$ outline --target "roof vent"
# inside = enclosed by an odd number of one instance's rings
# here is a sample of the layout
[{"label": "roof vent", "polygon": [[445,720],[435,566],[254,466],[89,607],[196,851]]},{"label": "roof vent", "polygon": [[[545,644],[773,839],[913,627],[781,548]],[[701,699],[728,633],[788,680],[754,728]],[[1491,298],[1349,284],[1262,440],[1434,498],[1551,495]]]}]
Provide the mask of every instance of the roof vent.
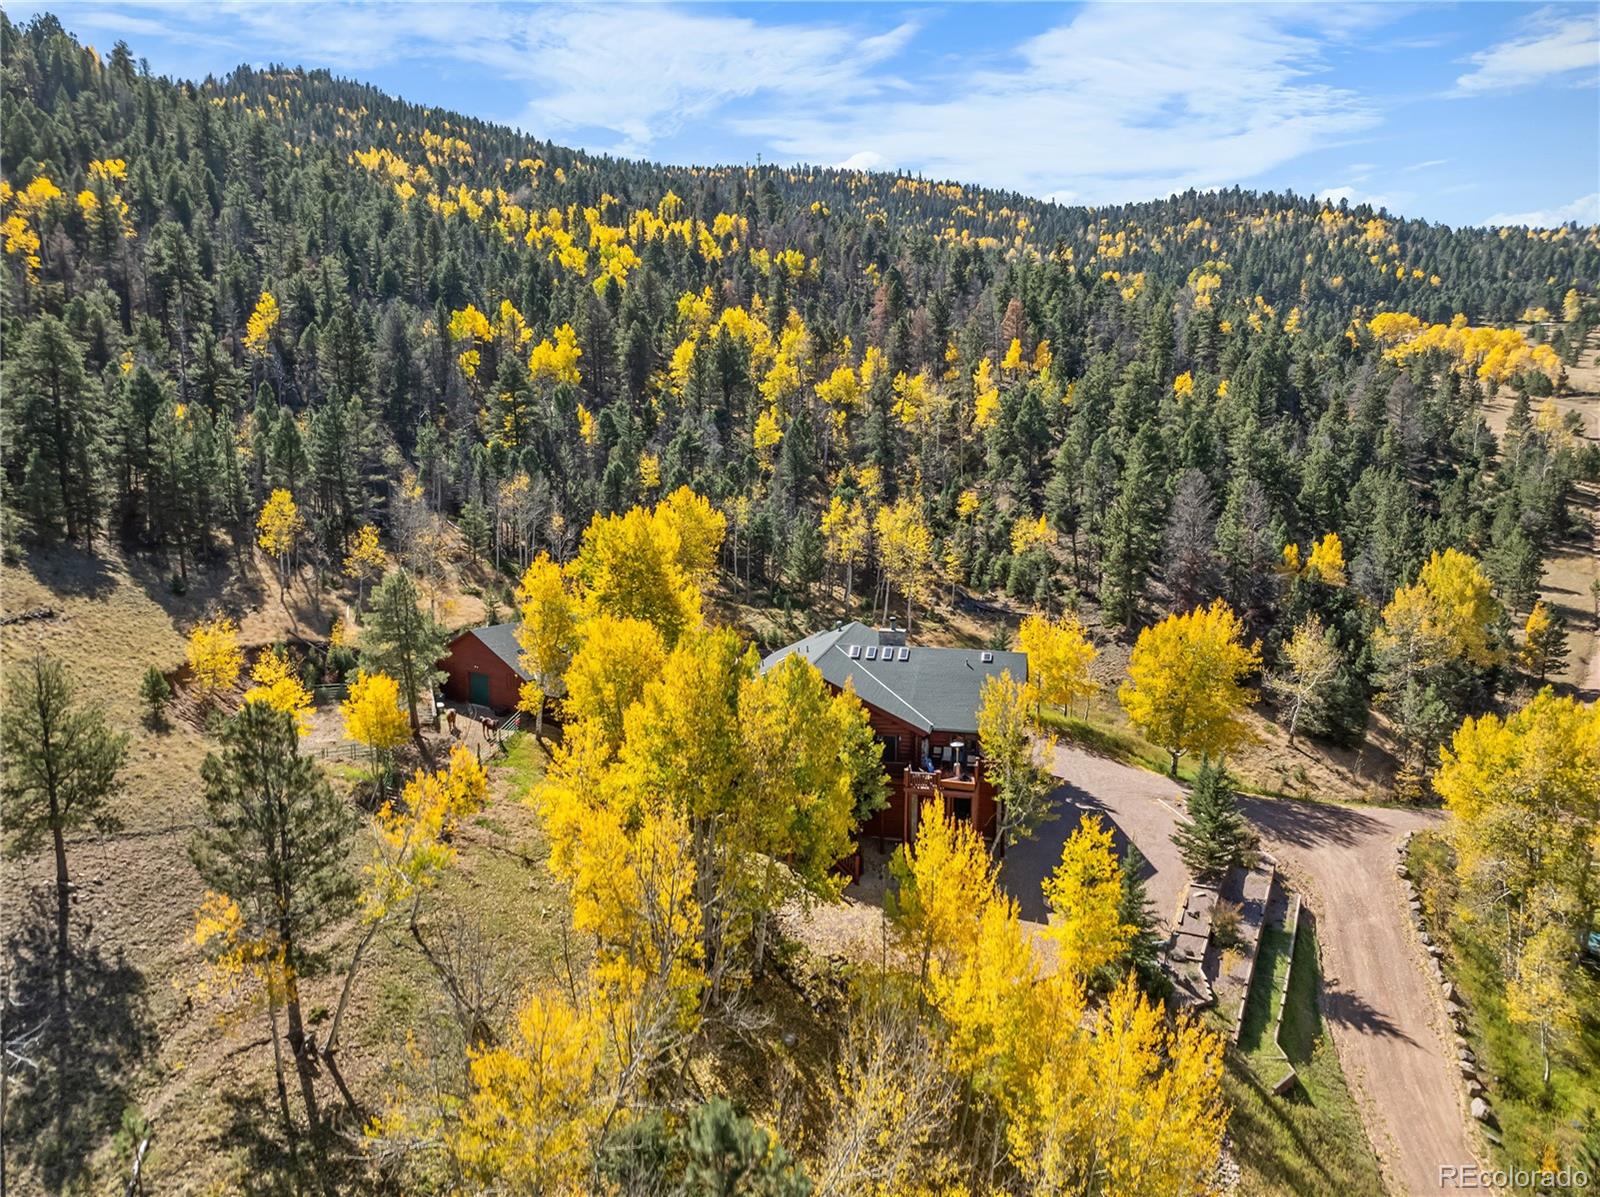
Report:
[{"label": "roof vent", "polygon": [[860,659],[861,655],[861,645],[850,645],[848,654],[851,659]]},{"label": "roof vent", "polygon": [[877,660],[878,652],[877,646],[868,646],[866,653],[866,660]]},{"label": "roof vent", "polygon": [[994,653],[991,651],[982,651],[980,660],[981,659],[982,663],[992,663],[994,660]]},{"label": "roof vent", "polygon": [[899,648],[898,659],[903,662],[909,660],[909,648],[905,647]]}]

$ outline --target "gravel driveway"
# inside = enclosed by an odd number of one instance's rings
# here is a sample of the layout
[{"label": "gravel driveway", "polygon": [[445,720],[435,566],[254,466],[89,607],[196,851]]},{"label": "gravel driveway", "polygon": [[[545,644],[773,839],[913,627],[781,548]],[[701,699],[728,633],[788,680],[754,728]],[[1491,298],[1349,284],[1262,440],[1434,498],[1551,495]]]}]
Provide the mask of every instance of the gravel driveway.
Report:
[{"label": "gravel driveway", "polygon": [[[1476,1158],[1444,1020],[1442,998],[1426,975],[1423,950],[1408,922],[1394,848],[1405,831],[1439,825],[1439,812],[1247,798],[1243,808],[1291,880],[1307,895],[1317,914],[1325,977],[1324,1015],[1393,1192],[1408,1195],[1438,1194],[1441,1165],[1472,1163]],[[1169,922],[1188,881],[1169,836],[1179,819],[1180,788],[1163,777],[1070,747],[1057,749],[1054,767],[1069,806],[1031,842],[1014,847],[1005,863],[1006,878],[1013,894],[1038,893],[1038,883],[1055,865],[1062,841],[1084,812],[1098,813],[1115,825],[1120,840],[1131,839],[1151,863],[1146,883],[1153,907]],[[1042,911],[1025,908],[1023,916],[1042,919]]]}]

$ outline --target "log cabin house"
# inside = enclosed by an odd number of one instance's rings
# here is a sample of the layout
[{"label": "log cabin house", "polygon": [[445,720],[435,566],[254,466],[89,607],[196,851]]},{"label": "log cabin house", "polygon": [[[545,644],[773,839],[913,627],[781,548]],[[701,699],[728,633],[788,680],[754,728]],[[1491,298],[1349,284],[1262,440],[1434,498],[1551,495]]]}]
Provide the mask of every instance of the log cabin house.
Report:
[{"label": "log cabin house", "polygon": [[919,817],[933,805],[951,819],[969,823],[987,839],[994,833],[998,808],[997,789],[987,775],[977,733],[980,692],[985,679],[1008,671],[1018,681],[1027,679],[1027,655],[1017,652],[909,645],[905,631],[895,626],[877,629],[853,621],[815,634],[772,653],[763,661],[763,670],[794,654],[813,664],[836,692],[850,684],[868,712],[871,725],[884,745],[883,762],[890,780],[889,805],[872,816],[861,829],[861,835],[908,842],[915,838]]}]

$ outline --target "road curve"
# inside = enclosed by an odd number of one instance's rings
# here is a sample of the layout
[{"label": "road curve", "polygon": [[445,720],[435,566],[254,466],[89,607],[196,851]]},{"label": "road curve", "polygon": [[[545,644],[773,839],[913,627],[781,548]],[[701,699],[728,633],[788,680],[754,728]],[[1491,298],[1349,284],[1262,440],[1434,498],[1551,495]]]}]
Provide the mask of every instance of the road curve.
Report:
[{"label": "road curve", "polygon": [[[1439,993],[1428,976],[1423,949],[1407,919],[1403,886],[1395,872],[1395,846],[1406,831],[1440,825],[1444,816],[1433,811],[1249,798],[1243,808],[1284,871],[1308,898],[1317,917],[1324,971],[1324,1016],[1392,1192],[1417,1197],[1452,1190],[1440,1184],[1440,1168],[1477,1161]],[[1156,909],[1168,920],[1187,879],[1168,837],[1176,824],[1183,791],[1168,779],[1071,747],[1058,747],[1054,767],[1074,808],[1101,813],[1144,852],[1154,871],[1146,881]],[[1060,834],[1040,836],[1059,853]],[[1076,823],[1075,814],[1064,811],[1062,822]]]},{"label": "road curve", "polygon": [[1441,1184],[1441,1168],[1476,1163],[1456,1062],[1444,1015],[1443,996],[1429,978],[1422,947],[1407,918],[1404,888],[1395,872],[1396,846],[1405,832],[1441,825],[1440,812],[1246,798],[1243,809],[1262,834],[1264,844],[1312,898],[1324,966],[1323,1013],[1393,1192],[1414,1197],[1454,1190],[1455,1184]]}]

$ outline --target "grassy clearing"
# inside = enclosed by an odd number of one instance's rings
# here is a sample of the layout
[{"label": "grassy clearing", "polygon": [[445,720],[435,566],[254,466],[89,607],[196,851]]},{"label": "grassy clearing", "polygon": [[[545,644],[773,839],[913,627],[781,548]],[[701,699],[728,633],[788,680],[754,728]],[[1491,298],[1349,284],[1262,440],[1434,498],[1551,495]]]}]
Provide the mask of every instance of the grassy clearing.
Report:
[{"label": "grassy clearing", "polygon": [[[1231,1147],[1241,1169],[1240,1193],[1256,1197],[1346,1197],[1353,1193],[1376,1194],[1384,1192],[1379,1168],[1318,1009],[1321,979],[1314,927],[1303,925],[1294,950],[1294,970],[1286,1000],[1282,1037],[1286,1053],[1296,1069],[1299,1084],[1285,1097],[1273,1097],[1270,1086],[1279,1073],[1270,1066],[1265,1080],[1255,1071],[1262,1054],[1229,1052],[1224,1091],[1233,1110],[1230,1125]],[[1266,1037],[1270,1049],[1270,1020]]]},{"label": "grassy clearing", "polygon": [[[1245,716],[1255,740],[1227,758],[1227,766],[1242,792],[1264,797],[1312,801],[1373,801],[1383,797],[1383,789],[1375,780],[1359,777],[1342,763],[1337,750],[1314,746],[1302,738],[1292,750],[1279,744],[1287,735],[1266,719],[1254,714]],[[1049,707],[1040,711],[1040,722],[1065,743],[1130,766],[1170,777],[1170,755],[1134,731],[1116,703],[1100,699],[1090,704],[1086,718]],[[1184,785],[1192,785],[1202,766],[1201,758],[1189,754],[1179,758],[1177,780]]]},{"label": "grassy clearing", "polygon": [[1543,1061],[1536,1028],[1511,1024],[1506,1011],[1505,980],[1497,952],[1489,941],[1455,917],[1456,893],[1451,850],[1442,835],[1426,832],[1414,838],[1408,858],[1430,926],[1446,950],[1445,969],[1462,996],[1468,1012],[1468,1037],[1486,1080],[1503,1142],[1494,1149],[1501,1163],[1536,1170],[1550,1148],[1561,1163],[1571,1163],[1585,1124],[1600,1116],[1600,1009],[1590,1008],[1586,1019],[1553,1058],[1549,1083],[1543,1080]]},{"label": "grassy clearing", "polygon": [[1260,1079],[1272,1085],[1283,1072],[1283,1059],[1273,1038],[1274,1023],[1282,1006],[1282,985],[1289,971],[1294,936],[1290,930],[1274,927],[1263,930],[1259,943],[1255,970],[1242,1018],[1239,1047]]},{"label": "grassy clearing", "polygon": [[[305,597],[299,580],[283,600],[272,585],[240,584],[227,564],[193,572],[187,594],[173,595],[164,573],[145,559],[108,549],[97,555],[58,548],[0,566],[0,603],[8,614],[50,607],[55,616],[0,627],[0,653],[8,663],[42,650],[61,660],[84,694],[100,701],[110,722],[133,737],[114,808],[124,827],[110,836],[74,836],[68,851],[78,896],[75,914],[110,960],[120,952],[129,965],[105,999],[140,1026],[151,1046],[137,1060],[124,1051],[114,1079],[124,1100],[145,1112],[156,1129],[144,1176],[152,1191],[284,1193],[340,1188],[340,1175],[317,1177],[293,1162],[279,1123],[264,1013],[240,995],[196,999],[199,958],[188,937],[203,887],[185,851],[200,811],[198,765],[214,743],[204,732],[177,718],[158,730],[143,725],[138,686],[149,664],[171,671],[183,661],[185,632],[209,611],[226,610],[238,617],[245,643],[266,643],[288,634],[324,633],[331,613]],[[424,924],[439,939],[477,938],[494,953],[509,1006],[528,985],[553,977],[567,920],[563,897],[548,872],[542,830],[521,797],[543,772],[544,753],[526,737],[491,766],[491,801],[460,835],[458,862],[425,905]],[[451,1017],[437,980],[403,925],[379,935],[357,982],[345,1025],[343,1070],[359,1100],[376,1105],[384,1092],[384,1073],[410,1034],[429,1035]],[[323,942],[329,969],[306,980],[306,1009],[314,1029],[324,1032],[360,929],[353,918],[329,930]],[[0,931],[9,937],[33,925],[27,892],[52,876],[48,852],[9,861],[0,873]],[[120,1190],[126,1166],[109,1144],[122,1110],[84,1107],[89,1171],[83,1191]],[[335,787],[347,788],[366,779],[360,763],[329,762]],[[112,1023],[84,1028],[83,1051],[109,1052]],[[38,1180],[20,1164],[8,1137],[8,1164],[19,1193]],[[352,849],[352,868],[364,864],[370,845],[363,834]]]}]

